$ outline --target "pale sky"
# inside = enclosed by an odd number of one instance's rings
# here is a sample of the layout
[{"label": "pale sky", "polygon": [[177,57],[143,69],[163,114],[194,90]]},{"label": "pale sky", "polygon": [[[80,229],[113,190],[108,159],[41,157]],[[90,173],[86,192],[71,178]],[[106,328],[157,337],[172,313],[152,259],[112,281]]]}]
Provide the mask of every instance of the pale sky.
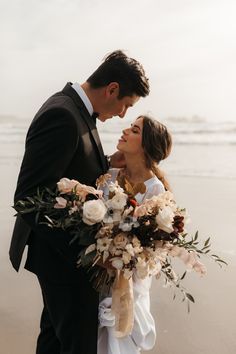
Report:
[{"label": "pale sky", "polygon": [[97,0],[0,0],[0,115],[8,114],[30,119],[48,96],[62,89],[67,81],[83,82],[101,62],[104,55],[116,49],[123,49],[129,55],[139,60],[144,66],[151,85],[151,95],[137,104],[132,114],[149,112],[161,119],[171,116],[191,116],[196,115],[211,120],[236,121],[236,19],[236,0],[230,0]]}]

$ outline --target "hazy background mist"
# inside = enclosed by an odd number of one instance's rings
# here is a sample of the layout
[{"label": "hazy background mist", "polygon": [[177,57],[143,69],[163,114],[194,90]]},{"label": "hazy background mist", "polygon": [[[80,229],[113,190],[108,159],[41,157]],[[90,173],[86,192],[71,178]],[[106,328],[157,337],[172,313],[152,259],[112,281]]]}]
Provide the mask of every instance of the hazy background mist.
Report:
[{"label": "hazy background mist", "polygon": [[150,96],[139,101],[135,107],[129,110],[125,119],[115,118],[104,124],[97,124],[105,153],[113,153],[122,128],[128,125],[140,114],[150,113],[167,125],[173,135],[173,149],[171,155],[161,166],[166,173],[179,205],[187,208],[192,220],[192,228],[199,231],[201,239],[212,236],[212,250],[230,263],[225,271],[207,261],[208,275],[204,279],[188,276],[185,284],[196,300],[189,316],[180,300],[172,301],[172,295],[162,288],[162,282],[153,282],[151,297],[153,315],[157,324],[158,340],[150,354],[235,354],[236,342],[236,312],[235,301],[236,249],[235,226],[236,194],[236,106],[235,102],[236,64],[236,0],[29,0],[0,0],[0,196],[0,277],[1,281],[0,302],[0,352],[8,354],[31,354],[35,352],[42,301],[36,277],[22,269],[18,275],[9,264],[8,251],[14,222],[12,204],[18,174],[24,150],[25,137],[30,121],[43,102],[52,94],[62,89],[68,81],[83,83],[98,66],[106,54],[116,49],[122,49],[142,63],[150,80],[151,90]]},{"label": "hazy background mist", "polygon": [[235,19],[236,7],[236,0],[121,0],[117,1],[101,0],[0,0],[0,114],[17,116],[31,119],[37,109],[49,95],[62,88],[67,81],[83,82],[100,63],[105,54],[119,48],[127,50],[127,54],[141,61],[150,80],[151,92],[150,96],[138,104],[132,113],[149,112],[160,118],[171,116],[191,116],[196,115],[211,120],[236,121],[235,91],[236,73],[236,23]]}]

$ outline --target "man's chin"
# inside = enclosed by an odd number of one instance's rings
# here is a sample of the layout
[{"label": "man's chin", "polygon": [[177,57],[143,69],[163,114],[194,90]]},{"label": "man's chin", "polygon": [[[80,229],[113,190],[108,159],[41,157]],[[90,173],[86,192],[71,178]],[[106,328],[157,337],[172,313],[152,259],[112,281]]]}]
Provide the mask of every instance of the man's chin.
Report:
[{"label": "man's chin", "polygon": [[106,122],[104,121],[108,120],[112,118],[112,116],[98,116],[98,119],[102,122]]}]

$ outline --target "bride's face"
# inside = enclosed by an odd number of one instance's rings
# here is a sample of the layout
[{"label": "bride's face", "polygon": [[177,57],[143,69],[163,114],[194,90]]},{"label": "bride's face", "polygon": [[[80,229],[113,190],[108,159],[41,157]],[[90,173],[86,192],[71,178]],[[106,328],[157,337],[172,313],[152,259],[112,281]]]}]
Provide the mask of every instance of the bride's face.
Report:
[{"label": "bride's face", "polygon": [[125,153],[137,154],[141,154],[143,153],[142,142],[143,119],[144,118],[138,118],[132,125],[131,123],[131,127],[123,130],[122,135],[118,142],[117,149],[122,152]]}]

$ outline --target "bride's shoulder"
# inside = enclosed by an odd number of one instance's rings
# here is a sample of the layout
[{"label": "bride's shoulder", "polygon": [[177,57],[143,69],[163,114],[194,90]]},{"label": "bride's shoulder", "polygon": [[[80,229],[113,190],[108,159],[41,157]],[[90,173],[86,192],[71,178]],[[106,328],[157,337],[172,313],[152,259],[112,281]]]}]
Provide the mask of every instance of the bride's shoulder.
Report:
[{"label": "bride's shoulder", "polygon": [[150,182],[152,182],[147,186],[148,192],[148,194],[157,195],[165,192],[165,189],[163,183],[159,180],[157,176],[154,176]]}]

